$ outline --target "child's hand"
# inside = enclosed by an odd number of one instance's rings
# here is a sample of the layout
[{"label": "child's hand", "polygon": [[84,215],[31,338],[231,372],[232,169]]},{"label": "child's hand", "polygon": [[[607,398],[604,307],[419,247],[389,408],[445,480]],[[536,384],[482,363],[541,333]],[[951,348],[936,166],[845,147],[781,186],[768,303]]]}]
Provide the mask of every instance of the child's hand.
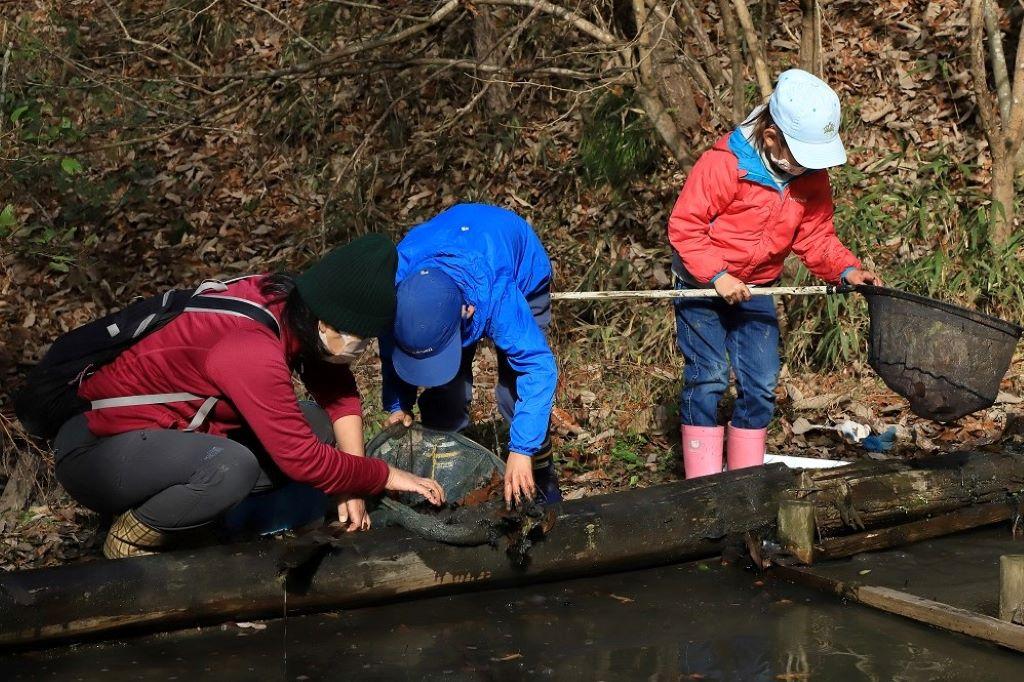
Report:
[{"label": "child's hand", "polygon": [[748,287],[739,279],[727,273],[724,274],[715,281],[714,286],[718,294],[730,304],[751,300],[751,293]]},{"label": "child's hand", "polygon": [[860,269],[856,269],[848,273],[844,278],[849,285],[857,285],[866,284],[876,286],[882,286],[882,281],[880,277],[874,273],[870,271]]}]

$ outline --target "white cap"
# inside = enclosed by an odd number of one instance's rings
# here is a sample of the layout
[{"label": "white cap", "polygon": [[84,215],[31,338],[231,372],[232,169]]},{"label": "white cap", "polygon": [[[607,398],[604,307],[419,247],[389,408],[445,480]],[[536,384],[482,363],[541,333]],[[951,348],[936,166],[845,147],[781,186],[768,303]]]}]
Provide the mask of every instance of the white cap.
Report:
[{"label": "white cap", "polygon": [[791,69],[780,74],[776,87],[769,100],[769,110],[776,125],[783,133],[787,144],[794,158],[800,165],[810,169],[820,169],[843,164],[847,161],[845,149],[838,133],[841,117],[839,97],[824,81],[805,71],[798,69]]}]

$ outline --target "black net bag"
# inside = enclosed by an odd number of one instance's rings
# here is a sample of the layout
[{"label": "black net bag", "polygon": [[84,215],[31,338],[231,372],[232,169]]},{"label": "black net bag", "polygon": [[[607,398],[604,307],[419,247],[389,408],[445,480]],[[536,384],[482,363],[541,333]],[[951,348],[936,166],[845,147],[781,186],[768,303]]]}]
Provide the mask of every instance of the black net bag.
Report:
[{"label": "black net bag", "polygon": [[992,405],[998,394],[1000,382],[1007,371],[1024,328],[997,318],[920,296],[881,287],[859,286],[855,289],[867,298],[870,315],[870,339],[869,362],[890,389],[909,400],[912,413],[939,422],[949,422]]},{"label": "black net bag", "polygon": [[[452,503],[461,503],[470,494],[493,486],[504,477],[504,463],[488,449],[461,434],[431,430],[416,423],[409,427],[398,424],[387,428],[370,441],[366,448],[368,456],[381,459],[391,465],[419,476],[435,479],[445,491],[447,500]],[[399,493],[395,499],[412,508],[431,506],[421,496],[411,493]]]}]

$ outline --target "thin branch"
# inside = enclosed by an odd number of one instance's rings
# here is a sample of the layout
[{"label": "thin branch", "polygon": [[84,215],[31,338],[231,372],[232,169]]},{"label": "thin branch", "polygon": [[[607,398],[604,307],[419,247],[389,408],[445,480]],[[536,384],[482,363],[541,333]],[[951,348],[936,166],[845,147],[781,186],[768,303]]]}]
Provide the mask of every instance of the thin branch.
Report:
[{"label": "thin branch", "polygon": [[[103,78],[101,73],[86,65],[70,59],[59,52],[54,51],[41,42],[39,47],[49,56],[59,61],[69,67],[84,74],[85,78],[97,86],[110,92],[117,97],[133,104],[141,109],[165,116],[170,116],[166,112],[154,109],[142,99],[145,95],[125,86],[130,94],[118,90]],[[182,113],[188,114],[189,110],[173,102],[156,99],[160,104],[165,105]],[[15,28],[24,34],[24,29]],[[47,84],[49,88],[54,86]]]},{"label": "thin branch", "polygon": [[619,42],[615,36],[593,23],[580,16],[572,11],[543,0],[475,0],[476,4],[489,5],[519,6],[539,9],[544,12],[558,17],[569,22],[579,30],[606,44],[614,44]]},{"label": "thin branch", "polygon": [[461,0],[450,0],[420,23],[375,39],[361,41],[350,44],[319,59],[285,68],[263,71],[248,75],[235,73],[225,74],[217,77],[227,79],[252,80],[275,80],[281,78],[320,70],[337,62],[360,53],[376,49],[400,42],[428,30],[443,21],[459,8]]},{"label": "thin branch", "polygon": [[709,34],[700,15],[689,0],[681,0],[678,6],[678,11],[684,15],[686,22],[690,27],[705,58],[708,69],[717,87],[727,83],[725,74],[718,60],[718,53],[710,41]]},{"label": "thin branch", "polygon": [[161,45],[149,41],[139,40],[132,36],[116,11],[107,0],[102,1],[122,30],[127,40],[133,44],[158,50],[170,57],[184,63],[199,74],[205,75],[205,71],[200,67],[188,59]]},{"label": "thin branch", "polygon": [[991,99],[986,80],[985,51],[983,44],[983,3],[988,0],[971,0],[969,30],[971,73],[977,107],[981,118],[983,131],[988,139],[991,152],[994,158],[1005,153],[1003,146],[997,142],[1002,137],[1001,124]]},{"label": "thin branch", "polygon": [[1000,112],[1004,121],[1008,121],[1010,117],[1011,99],[1011,92],[1007,67],[1002,41],[1002,33],[999,27],[999,22],[990,0],[985,0],[983,9],[985,24],[987,31],[989,54],[989,60],[992,66]]},{"label": "thin branch", "polygon": [[814,69],[813,73],[819,76],[823,75],[824,66],[822,62],[824,53],[823,44],[822,11],[822,5],[820,0],[815,0],[813,23],[815,42],[814,62],[813,65]]},{"label": "thin branch", "polygon": [[401,12],[395,9],[383,6],[381,3],[368,3],[345,0],[328,0],[331,4],[362,9],[370,9],[388,14],[388,15],[407,20],[416,20],[421,17],[412,15]]},{"label": "thin branch", "polygon": [[151,143],[165,139],[185,129],[209,127],[215,116],[223,117],[228,116],[250,105],[252,101],[266,92],[271,86],[267,85],[257,89],[237,103],[226,101],[198,114],[193,118],[150,136],[129,139],[98,146],[84,147],[58,152],[64,155],[71,155],[85,154]]},{"label": "thin branch", "polygon": [[308,48],[321,55],[325,55],[324,51],[313,44],[304,37],[300,33],[279,17],[267,8],[255,4],[246,0],[242,0],[242,3],[250,8],[261,12],[267,15],[276,23],[284,28],[290,33],[299,41]]},{"label": "thin branch", "polygon": [[412,66],[416,65],[431,66],[447,66],[466,71],[496,74],[505,74],[514,82],[516,78],[532,74],[541,74],[581,80],[595,80],[601,78],[600,74],[559,67],[523,67],[514,69],[510,67],[493,64],[485,64],[467,59],[423,58],[415,58],[392,63],[396,66]]},{"label": "thin branch", "polygon": [[[0,103],[4,103],[4,98],[6,91],[8,71],[10,63],[10,58],[13,46],[13,40],[8,42],[3,58],[2,68],[0,68]],[[0,115],[0,132],[2,132],[4,125],[4,117]],[[5,25],[5,35],[6,33],[6,23]]]}]

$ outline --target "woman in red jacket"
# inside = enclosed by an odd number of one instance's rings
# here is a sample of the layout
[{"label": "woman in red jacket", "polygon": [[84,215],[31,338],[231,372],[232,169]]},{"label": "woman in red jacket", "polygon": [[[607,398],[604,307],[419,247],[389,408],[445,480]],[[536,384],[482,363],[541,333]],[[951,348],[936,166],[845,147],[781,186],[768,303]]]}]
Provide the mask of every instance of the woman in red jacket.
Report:
[{"label": "woman in red jacket", "polygon": [[728,430],[727,464],[732,469],[763,464],[767,427],[774,413],[774,394],[779,368],[779,333],[773,298],[751,295],[750,285],[767,285],[778,281],[786,255],[793,251],[813,274],[829,282],[881,284],[876,274],[863,270],[860,261],[839,241],[834,230],[832,192],[826,168],[846,163],[846,154],[839,136],[840,100],[827,84],[807,72],[795,69],[782,73],[768,103],[753,110],[748,119],[697,159],[670,216],[668,234],[674,250],[673,269],[679,288],[702,288],[712,284],[720,297],[676,299],[677,343],[685,358],[684,385],[681,395],[681,427],[685,470],[687,478],[721,472],[726,429],[718,424],[718,406],[728,384],[730,363],[737,379],[737,395]]},{"label": "woman in red jacket", "polygon": [[[82,382],[78,392],[92,409],[66,422],[54,441],[56,477],[74,498],[94,511],[117,515],[103,549],[109,558],[148,553],[171,544],[186,532],[210,525],[251,493],[271,490],[291,480],[308,484],[337,498],[339,518],[353,531],[370,527],[362,497],[390,490],[416,492],[438,505],[445,497],[437,483],[388,466],[382,461],[364,457],[361,404],[349,364],[359,357],[368,340],[390,328],[394,314],[397,253],[390,239],[372,234],[337,249],[299,276],[269,275],[240,279],[214,295],[243,300],[270,314],[267,325],[243,315],[191,307],[162,328],[146,336]],[[317,403],[300,405],[293,387],[292,374],[296,371]]]}]

